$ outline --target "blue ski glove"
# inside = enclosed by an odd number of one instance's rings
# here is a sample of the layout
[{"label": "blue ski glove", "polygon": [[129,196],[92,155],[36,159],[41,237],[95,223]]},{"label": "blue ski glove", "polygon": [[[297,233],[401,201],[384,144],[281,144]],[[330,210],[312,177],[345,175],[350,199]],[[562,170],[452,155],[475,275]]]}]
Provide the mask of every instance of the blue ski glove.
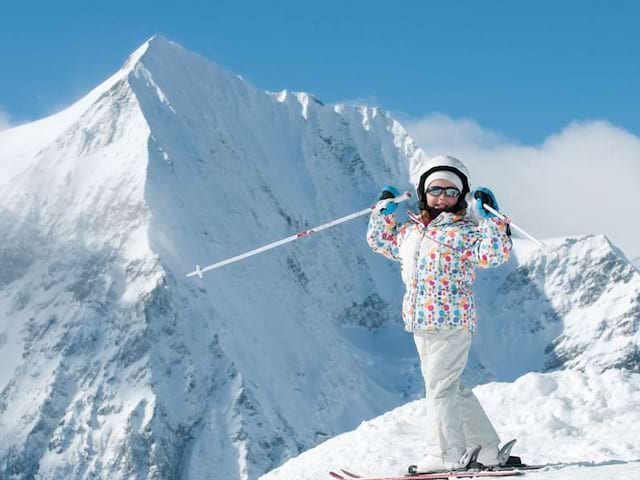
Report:
[{"label": "blue ski glove", "polygon": [[499,212],[499,206],[494,194],[490,189],[483,187],[479,187],[473,192],[474,204],[475,209],[478,214],[484,218],[490,218],[494,216],[481,205],[486,204]]},{"label": "blue ski glove", "polygon": [[[383,189],[381,194],[379,198],[379,204],[382,201],[397,197],[401,194],[395,187],[391,186],[385,186]],[[386,202],[385,201],[386,205],[381,211],[382,214],[387,215],[394,213],[398,205],[397,203],[390,202]]]}]

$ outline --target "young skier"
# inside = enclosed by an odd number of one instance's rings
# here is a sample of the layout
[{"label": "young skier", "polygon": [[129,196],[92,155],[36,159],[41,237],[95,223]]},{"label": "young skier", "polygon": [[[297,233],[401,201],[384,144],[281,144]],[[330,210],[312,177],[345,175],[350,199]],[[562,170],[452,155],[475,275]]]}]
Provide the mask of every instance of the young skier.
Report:
[{"label": "young skier", "polygon": [[386,186],[370,218],[367,236],[368,243],[374,251],[401,263],[402,278],[406,286],[402,310],[405,329],[413,334],[425,383],[429,424],[425,456],[416,466],[416,472],[430,472],[460,468],[460,459],[468,449],[481,445],[478,461],[486,466],[498,465],[499,437],[473,392],[462,384],[460,378],[466,365],[473,333],[476,329],[476,310],[472,287],[477,267],[485,268],[496,267],[508,260],[512,245],[508,224],[482,208],[482,202],[498,210],[498,204],[492,192],[485,188],[478,188],[471,197],[468,172],[461,160],[448,156],[438,156],[428,161],[415,177],[420,214],[409,213],[410,221],[397,225],[393,213],[398,205],[388,200],[400,194],[395,188]]}]

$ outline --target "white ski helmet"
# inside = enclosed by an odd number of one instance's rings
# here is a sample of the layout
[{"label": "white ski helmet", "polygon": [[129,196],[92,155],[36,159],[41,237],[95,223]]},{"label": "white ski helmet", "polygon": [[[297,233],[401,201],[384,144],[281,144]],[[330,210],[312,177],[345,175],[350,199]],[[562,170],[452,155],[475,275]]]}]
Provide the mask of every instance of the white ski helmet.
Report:
[{"label": "white ski helmet", "polygon": [[463,186],[458,204],[462,208],[467,207],[466,197],[470,192],[470,182],[468,168],[458,159],[451,156],[437,156],[430,159],[420,166],[413,177],[416,190],[419,201],[419,208],[422,210],[426,208],[427,203],[425,189],[425,180],[433,173],[440,170],[454,172],[461,180]]}]

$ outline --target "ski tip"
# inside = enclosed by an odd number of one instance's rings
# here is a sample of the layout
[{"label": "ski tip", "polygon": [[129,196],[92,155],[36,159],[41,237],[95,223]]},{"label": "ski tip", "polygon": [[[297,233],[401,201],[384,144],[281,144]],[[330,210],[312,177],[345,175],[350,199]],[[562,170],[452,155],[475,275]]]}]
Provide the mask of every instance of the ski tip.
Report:
[{"label": "ski tip", "polygon": [[330,471],[329,474],[332,477],[339,480],[346,480],[345,477],[333,471]]},{"label": "ski tip", "polygon": [[357,479],[362,478],[361,476],[353,473],[347,470],[343,469],[341,469],[341,472],[351,478]]}]

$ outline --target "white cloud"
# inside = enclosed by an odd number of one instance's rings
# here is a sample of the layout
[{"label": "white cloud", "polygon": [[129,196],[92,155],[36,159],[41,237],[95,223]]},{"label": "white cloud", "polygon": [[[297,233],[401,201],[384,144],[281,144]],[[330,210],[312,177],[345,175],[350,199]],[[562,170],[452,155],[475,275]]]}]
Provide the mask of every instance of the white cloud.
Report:
[{"label": "white cloud", "polygon": [[544,238],[592,233],[604,233],[631,258],[640,256],[640,223],[637,219],[640,193],[640,138],[605,121],[576,122],[569,125],[560,132],[549,137],[540,145],[522,145],[469,119],[454,119],[441,114],[433,114],[419,120],[405,122],[405,126],[410,134],[428,155],[451,154],[463,160],[470,169],[473,184],[487,186],[495,192],[501,207],[514,221],[535,236]]},{"label": "white cloud", "polygon": [[9,114],[0,109],[0,131],[10,128],[12,126]]},{"label": "white cloud", "polygon": [[[434,113],[418,120],[406,122],[406,126],[414,139],[419,145],[427,147],[445,148],[450,152],[452,148],[458,149],[473,148],[491,148],[508,142],[508,139],[499,133],[482,127],[475,121],[467,118],[455,119],[441,113]],[[432,155],[440,153],[434,150]]]}]

